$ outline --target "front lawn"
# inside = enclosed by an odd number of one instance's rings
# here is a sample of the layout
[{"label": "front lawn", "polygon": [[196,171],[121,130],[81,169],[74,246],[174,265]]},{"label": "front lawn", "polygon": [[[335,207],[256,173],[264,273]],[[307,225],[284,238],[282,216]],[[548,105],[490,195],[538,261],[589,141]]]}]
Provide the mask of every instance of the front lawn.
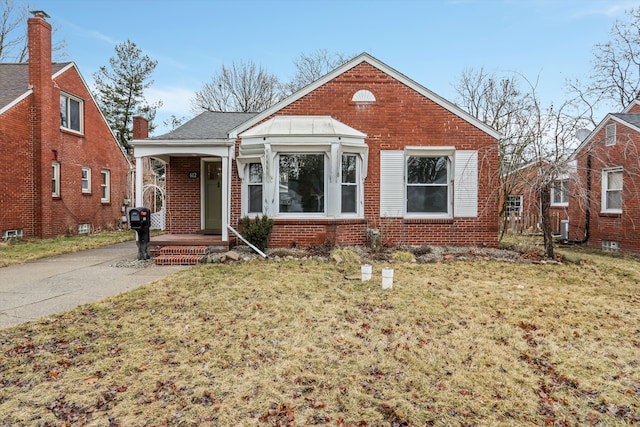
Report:
[{"label": "front lawn", "polygon": [[22,263],[42,258],[96,248],[135,239],[135,231],[120,231],[102,232],[94,234],[86,235],[62,236],[50,239],[29,239],[14,241],[0,242],[0,267]]},{"label": "front lawn", "polygon": [[[628,425],[640,422],[640,267],[637,261],[583,253],[583,264],[537,264],[494,260],[456,261],[423,264],[407,263],[374,263],[372,282],[359,281],[359,264],[290,260],[201,265],[119,296],[17,327],[0,330],[0,425],[149,426],[297,426],[322,424],[332,426],[417,426]],[[395,269],[393,290],[381,290],[381,267],[390,265]]]}]

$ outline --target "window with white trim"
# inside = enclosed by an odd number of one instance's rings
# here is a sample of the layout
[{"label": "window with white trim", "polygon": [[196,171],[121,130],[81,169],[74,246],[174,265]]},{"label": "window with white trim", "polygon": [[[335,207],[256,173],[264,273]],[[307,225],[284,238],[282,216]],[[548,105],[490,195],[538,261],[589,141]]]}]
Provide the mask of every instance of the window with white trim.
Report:
[{"label": "window with white trim", "polygon": [[101,170],[101,202],[106,203],[110,202],[110,170]]},{"label": "window with white trim", "polygon": [[609,213],[622,213],[622,201],[623,179],[623,172],[622,168],[614,168],[610,169],[606,169],[602,171],[602,212]]},{"label": "window with white trim", "polygon": [[52,161],[52,197],[60,197],[60,163],[56,161]]},{"label": "window with white trim", "polygon": [[478,214],[478,152],[474,150],[457,150],[453,147],[410,146],[402,150],[380,150],[380,217],[402,217],[449,218],[453,217],[476,218]]},{"label": "window with white trim", "polygon": [[608,146],[615,145],[616,141],[616,125],[614,124],[610,124],[606,126],[605,131],[606,139],[604,144]]},{"label": "window with white trim", "polygon": [[513,214],[520,215],[523,210],[523,195],[508,195],[506,200],[505,207],[505,212],[508,214]]},{"label": "window with white trim", "polygon": [[341,161],[341,213],[346,214],[356,214],[357,212],[358,190],[357,169],[357,156],[354,154],[343,154]]},{"label": "window with white trim", "polygon": [[87,167],[83,167],[82,169],[81,176],[81,183],[82,193],[91,193],[91,168]]},{"label": "window with white trim", "polygon": [[551,189],[551,206],[568,206],[569,200],[569,179],[558,179],[553,182]]},{"label": "window with white trim", "polygon": [[249,171],[248,188],[248,213],[263,213],[263,168],[261,163],[249,163],[248,166]]},{"label": "window with white trim", "polygon": [[80,98],[74,97],[68,94],[61,93],[60,100],[60,124],[61,128],[72,130],[78,132],[83,132],[83,102]]},{"label": "window with white trim", "polygon": [[91,230],[91,224],[87,223],[83,224],[79,224],[78,227],[78,234],[89,234]]},{"label": "window with white trim", "polygon": [[409,214],[417,213],[424,214],[449,214],[449,209],[450,191],[449,187],[450,181],[449,173],[450,169],[448,157],[444,157],[408,156],[406,166],[406,212]]},{"label": "window with white trim", "polygon": [[325,167],[325,155],[321,153],[287,154],[279,154],[278,192],[279,196],[279,213],[293,212],[298,213],[324,213],[325,209],[326,180]]}]

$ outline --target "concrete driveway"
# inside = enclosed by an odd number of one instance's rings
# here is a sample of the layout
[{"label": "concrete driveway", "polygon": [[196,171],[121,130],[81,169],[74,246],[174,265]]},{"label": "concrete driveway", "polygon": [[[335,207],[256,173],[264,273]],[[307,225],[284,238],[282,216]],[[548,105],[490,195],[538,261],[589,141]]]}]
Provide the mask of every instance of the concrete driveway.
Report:
[{"label": "concrete driveway", "polygon": [[37,319],[44,316],[65,311],[86,303],[89,303],[133,289],[141,285],[164,277],[172,273],[190,267],[186,266],[157,266],[149,261],[137,261],[137,249],[135,241],[131,241],[94,249],[42,259],[24,264],[0,268],[0,329]]}]

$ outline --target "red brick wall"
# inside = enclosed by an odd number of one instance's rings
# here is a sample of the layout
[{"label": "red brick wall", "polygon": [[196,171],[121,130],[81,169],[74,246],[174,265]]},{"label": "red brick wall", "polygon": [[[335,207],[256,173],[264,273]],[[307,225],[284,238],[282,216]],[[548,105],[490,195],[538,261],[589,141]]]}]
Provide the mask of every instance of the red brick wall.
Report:
[{"label": "red brick wall", "polygon": [[[585,245],[595,248],[602,248],[602,240],[615,241],[619,243],[621,252],[640,253],[640,224],[639,220],[640,204],[640,165],[637,160],[640,156],[640,134],[636,131],[616,122],[616,144],[612,146],[605,146],[606,123],[597,135],[593,137],[590,146],[582,150],[577,158],[577,167],[578,181],[572,183],[571,193],[577,197],[570,202],[570,238],[578,240],[583,239],[585,235],[586,205],[590,207],[589,237]],[[601,199],[602,169],[623,166],[623,201],[622,214],[601,213]],[[587,164],[588,154],[591,158],[591,196],[588,204],[586,198]]]},{"label": "red brick wall", "polygon": [[[0,196],[2,200],[2,212],[0,216],[0,231],[11,229],[23,229],[24,235],[46,238],[77,231],[78,224],[90,223],[93,228],[111,228],[120,223],[123,200],[128,197],[129,166],[76,69],[72,67],[56,78],[55,83],[51,78],[51,62],[46,68],[31,64],[30,68],[37,75],[32,75],[33,94],[0,116],[0,161],[3,165],[0,184]],[[61,90],[84,100],[84,134],[60,130],[60,109],[59,102]],[[40,18],[30,19],[29,45],[31,61],[50,61],[50,27]],[[53,198],[51,194],[51,164],[55,156],[60,164],[60,197]],[[110,170],[111,186],[110,203],[101,203],[101,169]],[[91,194],[82,194],[81,171],[83,166],[92,169]]]},{"label": "red brick wall", "polygon": [[192,157],[172,157],[167,168],[166,187],[166,204],[167,208],[166,227],[166,232],[174,234],[189,234],[201,232],[201,179],[193,179],[188,176],[189,172],[197,171],[200,175],[200,158]]},{"label": "red brick wall", "polygon": [[34,235],[36,218],[32,213],[39,204],[34,198],[33,164],[34,150],[30,137],[30,121],[25,119],[31,115],[30,98],[22,101],[11,109],[0,115],[0,164],[3,164],[0,168],[0,233],[5,230],[22,229],[25,235]]},{"label": "red brick wall", "polygon": [[[369,148],[368,174],[364,187],[366,221],[344,224],[332,219],[293,221],[276,219],[271,246],[289,246],[295,241],[298,246],[306,244],[321,244],[335,234],[335,244],[361,244],[366,242],[366,228],[380,228],[383,239],[391,244],[478,245],[497,246],[497,194],[498,148],[497,141],[477,128],[370,65],[362,63],[279,111],[277,115],[328,115],[369,135],[365,141]],[[479,216],[473,219],[431,220],[410,220],[398,218],[379,218],[380,150],[401,150],[407,146],[455,146],[457,150],[478,150],[479,184],[478,190]],[[377,100],[373,103],[359,104],[351,101],[353,94],[362,88],[371,91]],[[240,204],[233,203],[230,223],[237,224],[240,219]],[[233,173],[234,194],[240,194],[237,174]]]}]

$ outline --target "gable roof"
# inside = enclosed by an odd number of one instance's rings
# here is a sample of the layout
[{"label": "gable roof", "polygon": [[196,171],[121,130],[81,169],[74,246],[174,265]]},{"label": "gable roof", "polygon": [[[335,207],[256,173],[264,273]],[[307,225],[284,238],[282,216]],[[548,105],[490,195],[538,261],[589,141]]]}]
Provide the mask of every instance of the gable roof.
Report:
[{"label": "gable roof", "polygon": [[606,125],[613,121],[620,123],[631,128],[640,134],[640,113],[609,113],[604,118],[596,127],[582,142],[575,150],[569,158],[569,160],[574,160],[581,151],[591,143],[593,139],[602,129]]},{"label": "gable roof", "polygon": [[228,139],[229,131],[253,117],[258,113],[227,112],[217,112],[205,111],[177,128],[168,133],[141,141],[158,140],[199,140]]},{"label": "gable roof", "polygon": [[362,63],[366,63],[406,85],[450,112],[497,139],[501,138],[500,133],[483,122],[477,119],[455,105],[382,62],[365,52],[361,54],[312,83],[303,88],[276,104],[243,123],[240,124],[229,132],[229,137],[234,138],[244,131],[311,92],[342,74]]},{"label": "gable roof", "polygon": [[[29,92],[30,88],[29,83],[29,63],[0,63],[0,112],[19,98]],[[52,75],[54,75],[71,63],[52,63]]]}]

